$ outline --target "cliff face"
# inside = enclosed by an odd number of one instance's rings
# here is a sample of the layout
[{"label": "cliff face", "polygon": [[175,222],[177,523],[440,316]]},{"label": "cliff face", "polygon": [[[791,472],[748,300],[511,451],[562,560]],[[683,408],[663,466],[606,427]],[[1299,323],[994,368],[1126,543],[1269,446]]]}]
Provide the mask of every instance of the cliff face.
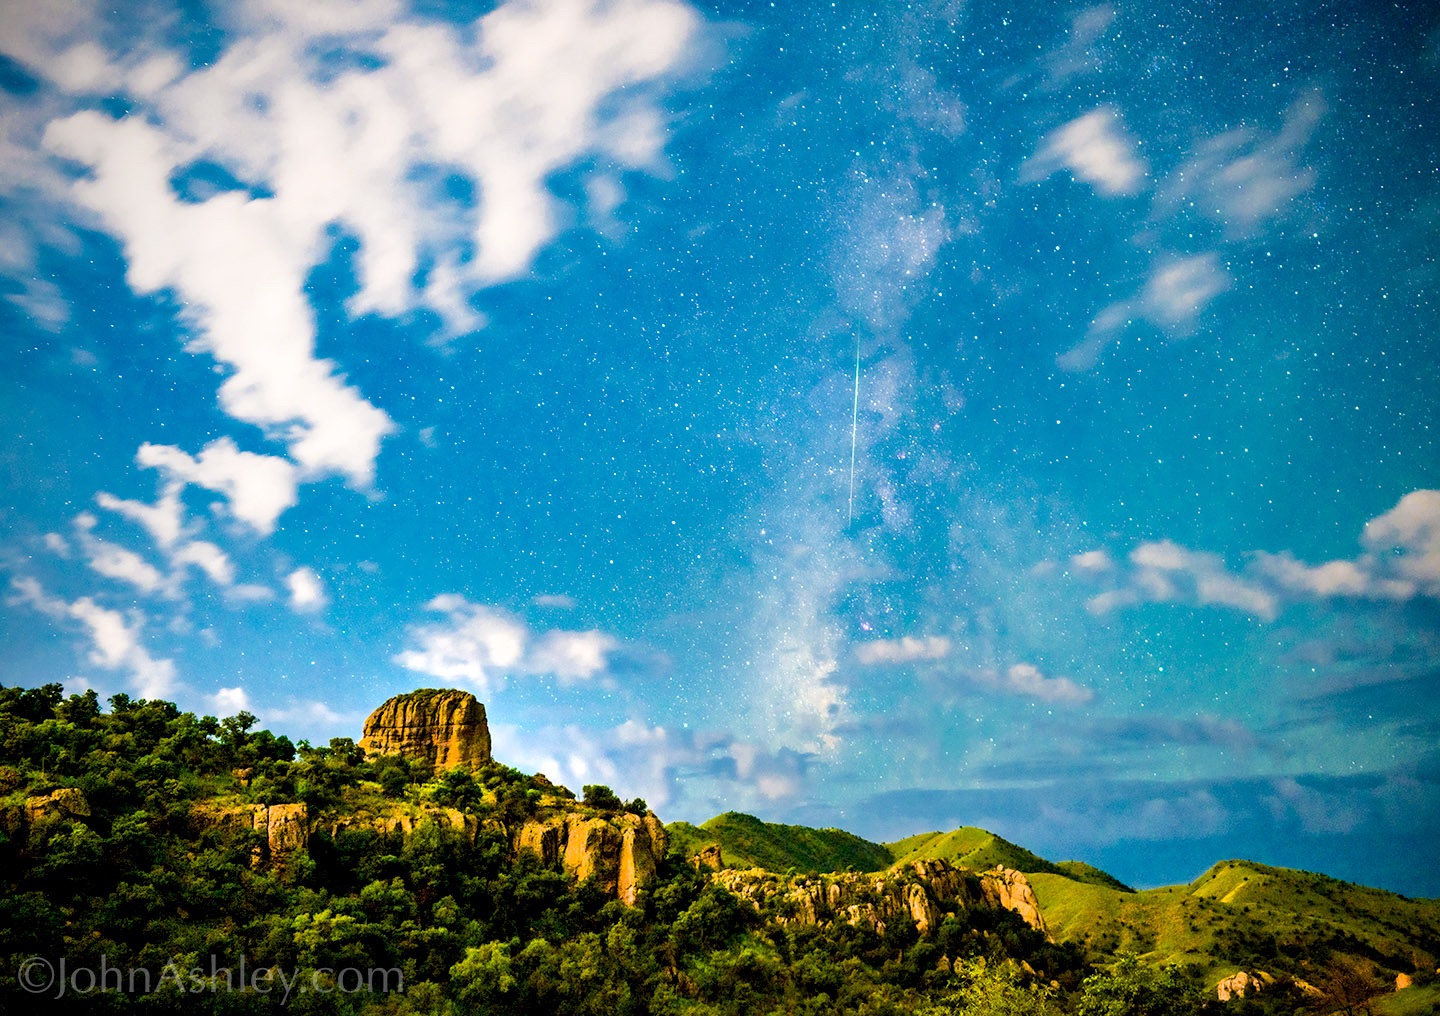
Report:
[{"label": "cliff face", "polygon": [[386,701],[367,717],[359,746],[370,755],[400,755],[426,764],[435,772],[458,766],[475,768],[491,762],[491,742],[484,706],[464,691],[427,689],[396,696]]},{"label": "cliff face", "polygon": [[548,866],[559,867],[581,880],[594,876],[607,893],[613,894],[628,905],[634,905],[640,888],[652,880],[668,846],[668,838],[661,822],[652,814],[641,817],[629,813],[599,817],[570,813],[526,821],[512,834],[512,848],[516,854],[529,850]]},{"label": "cliff face", "polygon": [[774,911],[776,922],[823,926],[838,921],[870,928],[883,935],[887,924],[899,918],[912,919],[922,937],[935,931],[947,910],[982,905],[999,906],[1016,912],[1034,929],[1046,931],[1033,891],[1022,873],[1001,867],[979,874],[955,867],[944,860],[922,860],[874,874],[839,873],[807,876],[781,876],[758,869],[718,871],[713,879],[760,910]]}]

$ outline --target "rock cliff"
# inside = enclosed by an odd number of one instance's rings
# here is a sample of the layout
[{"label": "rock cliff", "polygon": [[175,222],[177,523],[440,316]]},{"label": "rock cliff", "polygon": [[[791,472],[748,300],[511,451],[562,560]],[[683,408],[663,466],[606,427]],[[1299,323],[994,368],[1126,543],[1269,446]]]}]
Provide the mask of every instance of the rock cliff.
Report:
[{"label": "rock cliff", "polygon": [[531,851],[546,865],[561,868],[582,881],[593,876],[602,888],[628,905],[634,905],[640,888],[652,880],[668,846],[668,837],[661,822],[652,813],[641,817],[629,813],[605,816],[589,816],[575,811],[526,821],[514,831],[511,839],[513,852]]},{"label": "rock cliff", "polygon": [[491,742],[484,706],[468,693],[457,690],[423,689],[393,697],[374,710],[366,720],[360,746],[369,755],[399,755],[424,763],[437,772],[457,766],[476,768],[491,763]]},{"label": "rock cliff", "polygon": [[1003,907],[1017,913],[1030,926],[1045,933],[1046,929],[1033,892],[1023,874],[1002,867],[978,874],[941,860],[921,860],[872,874],[842,873],[801,876],[778,875],[759,869],[718,871],[714,880],[778,922],[823,926],[838,921],[871,928],[881,935],[896,918],[911,919],[922,936],[935,931],[947,911],[981,905]]}]

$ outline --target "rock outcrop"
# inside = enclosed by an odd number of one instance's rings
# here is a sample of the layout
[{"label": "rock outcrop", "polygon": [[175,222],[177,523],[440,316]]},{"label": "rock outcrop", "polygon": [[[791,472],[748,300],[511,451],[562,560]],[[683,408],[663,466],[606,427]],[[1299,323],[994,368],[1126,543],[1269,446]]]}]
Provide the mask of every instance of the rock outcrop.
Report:
[{"label": "rock outcrop", "polygon": [[203,803],[191,808],[190,821],[197,831],[218,830],[222,836],[259,832],[264,838],[252,851],[252,864],[258,865],[267,860],[281,860],[288,854],[306,845],[312,830],[307,807],[304,803],[270,805],[256,804],[219,805],[212,803]]},{"label": "rock outcrop", "polygon": [[1046,931],[1034,894],[1023,874],[1002,867],[978,874],[941,860],[923,860],[872,874],[840,873],[798,876],[779,875],[759,869],[718,871],[714,880],[781,924],[790,923],[823,926],[837,921],[870,928],[883,935],[887,924],[899,918],[912,920],[922,937],[936,930],[948,910],[984,905],[1014,910],[1030,927]]},{"label": "rock outcrop", "polygon": [[46,795],[27,798],[25,805],[26,818],[31,825],[42,819],[52,815],[67,818],[77,818],[90,817],[91,809],[82,791],[76,788],[59,788]]},{"label": "rock outcrop", "polygon": [[1003,866],[998,866],[981,874],[981,884],[986,900],[993,905],[1017,912],[1031,927],[1046,931],[1037,898],[1024,873]]},{"label": "rock outcrop", "polygon": [[628,813],[604,816],[568,813],[526,821],[512,833],[512,848],[516,854],[525,851],[533,852],[546,866],[561,868],[581,881],[593,877],[606,893],[614,895],[628,905],[635,905],[640,888],[652,881],[668,846],[668,837],[661,822],[651,813],[642,817]]},{"label": "rock outcrop", "polygon": [[393,697],[374,710],[366,720],[360,746],[369,755],[400,755],[427,765],[436,772],[459,766],[475,768],[491,763],[491,741],[484,706],[468,693],[457,690],[423,689]]},{"label": "rock outcrop", "polygon": [[1216,987],[1218,1001],[1226,1002],[1234,998],[1243,998],[1254,995],[1274,986],[1277,982],[1274,976],[1266,972],[1250,973],[1242,970],[1220,981]]}]

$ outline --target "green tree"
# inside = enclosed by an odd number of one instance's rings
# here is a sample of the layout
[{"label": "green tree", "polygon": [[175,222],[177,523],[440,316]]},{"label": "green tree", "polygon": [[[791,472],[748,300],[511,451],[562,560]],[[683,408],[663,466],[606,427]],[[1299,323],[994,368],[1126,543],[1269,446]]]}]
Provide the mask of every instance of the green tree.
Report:
[{"label": "green tree", "polygon": [[1122,952],[1110,967],[1085,979],[1075,1011],[1077,1016],[1192,1016],[1214,1010],[1197,981],[1176,966],[1154,967],[1144,964],[1135,953]]}]

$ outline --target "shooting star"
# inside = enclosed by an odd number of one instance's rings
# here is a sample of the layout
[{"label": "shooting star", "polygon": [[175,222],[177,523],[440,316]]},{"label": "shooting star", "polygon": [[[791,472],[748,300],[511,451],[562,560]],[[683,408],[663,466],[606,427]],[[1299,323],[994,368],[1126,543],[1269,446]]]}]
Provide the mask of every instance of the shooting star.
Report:
[{"label": "shooting star", "polygon": [[850,470],[849,487],[849,501],[847,515],[847,528],[853,523],[853,517],[855,478],[856,452],[858,428],[858,407],[860,376],[860,341],[857,333],[854,378],[854,392],[852,410],[852,436]]}]

